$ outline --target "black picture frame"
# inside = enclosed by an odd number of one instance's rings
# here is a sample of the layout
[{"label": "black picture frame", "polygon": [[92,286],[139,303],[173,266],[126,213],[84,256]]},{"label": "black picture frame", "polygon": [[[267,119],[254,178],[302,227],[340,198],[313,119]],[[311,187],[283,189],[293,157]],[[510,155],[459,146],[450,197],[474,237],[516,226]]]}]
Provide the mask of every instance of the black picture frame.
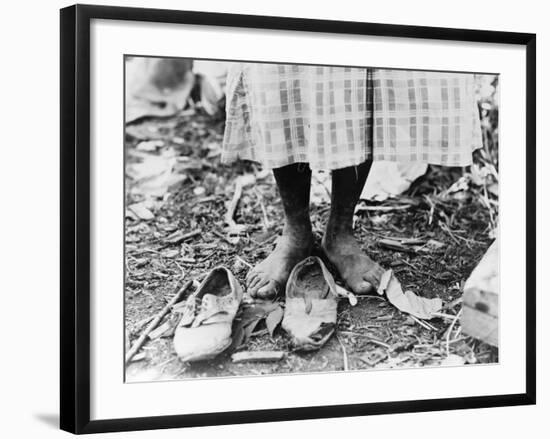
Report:
[{"label": "black picture frame", "polygon": [[[536,186],[536,38],[535,34],[352,22],[182,11],[104,6],[75,5],[60,10],[60,77],[61,101],[60,122],[61,208],[60,335],[60,429],[75,433],[89,433],[291,420],[460,409],[536,404],[536,316],[535,312],[536,288]],[[510,44],[526,46],[526,143],[527,147],[526,250],[526,359],[525,393],[487,396],[309,407],[217,413],[189,414],[121,419],[90,420],[90,132],[90,22],[94,19],[170,23],[347,34]]]}]

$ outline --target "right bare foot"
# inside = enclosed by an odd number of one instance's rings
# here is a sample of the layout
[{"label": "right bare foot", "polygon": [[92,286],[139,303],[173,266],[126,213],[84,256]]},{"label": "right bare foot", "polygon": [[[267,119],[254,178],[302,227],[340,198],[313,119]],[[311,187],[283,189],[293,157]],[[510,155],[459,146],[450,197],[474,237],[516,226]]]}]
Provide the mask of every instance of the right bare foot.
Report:
[{"label": "right bare foot", "polygon": [[266,299],[275,297],[283,293],[290,273],[296,264],[310,255],[313,244],[313,237],[310,231],[301,234],[300,238],[292,234],[283,232],[283,235],[279,237],[276,247],[270,255],[251,270],[248,274],[246,279],[247,291],[251,297]]}]

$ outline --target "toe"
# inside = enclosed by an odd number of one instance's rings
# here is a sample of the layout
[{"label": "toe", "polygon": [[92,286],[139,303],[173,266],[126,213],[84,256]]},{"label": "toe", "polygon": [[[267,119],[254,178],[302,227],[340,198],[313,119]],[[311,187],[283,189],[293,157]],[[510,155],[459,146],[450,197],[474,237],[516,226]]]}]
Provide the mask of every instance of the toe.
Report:
[{"label": "toe", "polygon": [[249,286],[250,286],[253,281],[258,277],[258,272],[254,271],[249,271],[245,279],[246,285]]},{"label": "toe", "polygon": [[376,264],[376,266],[371,270],[363,276],[364,280],[365,280],[372,284],[373,286],[378,287],[380,283],[381,278],[384,272],[384,270],[380,265]]},{"label": "toe", "polygon": [[258,288],[256,296],[260,298],[266,299],[275,297],[278,293],[278,284],[275,280],[270,280],[268,283],[259,288]]},{"label": "toe", "polygon": [[251,297],[261,297],[258,293],[259,289],[263,287],[269,283],[269,279],[258,276],[255,280],[255,282],[248,287],[247,291]]},{"label": "toe", "polygon": [[364,279],[363,279],[355,285],[352,289],[355,294],[365,294],[370,293],[373,289],[373,288],[372,284],[368,281]]},{"label": "toe", "polygon": [[249,289],[253,288],[257,289],[257,285],[261,284],[259,283],[264,283],[268,280],[266,276],[259,273],[257,273],[254,277],[250,279],[247,286]]}]

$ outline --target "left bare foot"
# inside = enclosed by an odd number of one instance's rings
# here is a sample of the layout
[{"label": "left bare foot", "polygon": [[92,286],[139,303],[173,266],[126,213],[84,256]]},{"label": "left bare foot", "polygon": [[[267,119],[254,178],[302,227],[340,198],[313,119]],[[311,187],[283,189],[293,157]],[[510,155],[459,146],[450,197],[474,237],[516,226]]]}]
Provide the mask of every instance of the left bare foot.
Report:
[{"label": "left bare foot", "polygon": [[377,288],[384,270],[381,266],[368,257],[361,249],[355,238],[351,233],[342,232],[337,234],[331,233],[326,233],[321,244],[328,259],[337,269],[340,275],[355,294],[365,294]]}]

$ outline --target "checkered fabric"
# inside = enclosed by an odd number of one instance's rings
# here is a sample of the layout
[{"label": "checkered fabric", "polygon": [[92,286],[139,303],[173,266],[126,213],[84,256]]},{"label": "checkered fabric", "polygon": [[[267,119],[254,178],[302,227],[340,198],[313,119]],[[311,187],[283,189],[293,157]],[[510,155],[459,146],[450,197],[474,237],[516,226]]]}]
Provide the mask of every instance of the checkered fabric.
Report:
[{"label": "checkered fabric", "polygon": [[308,162],[313,169],[336,169],[360,164],[368,159],[393,161],[422,162],[450,166],[465,166],[471,164],[473,150],[482,146],[479,116],[474,94],[474,75],[470,74],[317,66],[240,63],[230,67],[227,84],[227,117],[224,138],[222,159],[226,162],[239,158],[261,162],[266,168],[275,168],[298,162]]}]

